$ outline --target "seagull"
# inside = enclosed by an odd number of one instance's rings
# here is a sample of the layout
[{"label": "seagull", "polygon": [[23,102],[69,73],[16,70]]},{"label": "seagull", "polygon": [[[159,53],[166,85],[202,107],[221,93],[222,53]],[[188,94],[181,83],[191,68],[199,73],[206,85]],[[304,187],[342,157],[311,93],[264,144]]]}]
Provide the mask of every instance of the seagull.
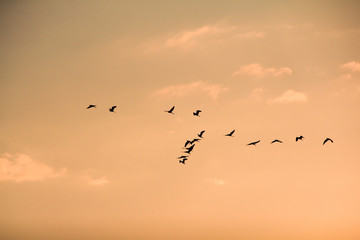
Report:
[{"label": "seagull", "polygon": [[114,111],[117,106],[113,106],[110,108],[109,109],[110,112],[114,112]]},{"label": "seagull", "polygon": [[323,143],[323,145],[327,142],[329,141],[333,143],[333,140],[329,138],[326,138]]},{"label": "seagull", "polygon": [[183,160],[179,160],[179,163],[181,163],[185,165],[185,161],[189,159],[186,158],[181,159]]},{"label": "seagull", "polygon": [[255,142],[252,142],[246,145],[252,145],[257,146],[255,145],[261,141],[259,140]]},{"label": "seagull", "polygon": [[234,137],[232,136],[235,131],[236,130],[232,130],[230,133],[225,135],[226,136],[227,136]]},{"label": "seagull", "polygon": [[271,144],[274,143],[279,142],[277,143],[281,143],[283,142],[277,139],[276,139],[272,141]]},{"label": "seagull", "polygon": [[205,131],[204,129],[203,131],[201,131],[198,135],[198,137],[203,138],[203,136],[202,136]]},{"label": "seagull", "polygon": [[194,117],[195,116],[198,116],[199,118],[199,113],[203,111],[199,110],[196,110],[196,112],[193,112]]},{"label": "seagull", "polygon": [[173,111],[175,107],[174,105],[170,110],[167,111],[166,109],[165,112],[172,114],[174,114]]},{"label": "seagull", "polygon": [[296,142],[299,140],[303,140],[305,138],[301,135],[300,137],[296,137]]},{"label": "seagull", "polygon": [[92,108],[96,108],[96,105],[90,105],[86,108],[88,109]]},{"label": "seagull", "polygon": [[196,144],[193,145],[188,148],[185,148],[188,150],[183,152],[185,153],[190,154],[191,154],[192,151],[195,145]]}]

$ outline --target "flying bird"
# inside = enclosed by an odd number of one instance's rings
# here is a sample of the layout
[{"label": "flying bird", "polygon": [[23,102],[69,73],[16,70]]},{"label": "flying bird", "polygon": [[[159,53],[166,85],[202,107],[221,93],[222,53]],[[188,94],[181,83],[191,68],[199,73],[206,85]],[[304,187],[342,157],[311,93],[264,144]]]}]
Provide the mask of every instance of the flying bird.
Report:
[{"label": "flying bird", "polygon": [[191,152],[192,152],[195,145],[196,144],[193,145],[188,148],[185,148],[188,150],[184,151],[184,153],[191,154]]},{"label": "flying bird", "polygon": [[92,108],[96,108],[96,105],[90,105],[86,108],[88,109]]},{"label": "flying bird", "polygon": [[189,157],[187,156],[183,156],[185,155],[178,157],[178,159],[185,158]]},{"label": "flying bird", "polygon": [[298,140],[302,140],[303,142],[304,137],[301,135],[300,137],[296,137],[296,143]]},{"label": "flying bird", "polygon": [[283,143],[281,142],[283,141],[276,139],[272,141],[271,144],[274,143],[278,142],[279,143]]},{"label": "flying bird", "polygon": [[185,158],[181,159],[183,160],[179,160],[179,163],[185,164],[185,161],[189,159]]},{"label": "flying bird", "polygon": [[196,138],[194,139],[190,142],[191,144],[191,145],[195,143],[196,142],[200,141],[200,139]]},{"label": "flying bird", "polygon": [[323,143],[323,145],[327,142],[329,141],[333,143],[333,140],[329,138],[326,138]]},{"label": "flying bird", "polygon": [[185,149],[188,144],[192,145],[192,141],[188,140],[187,140],[184,147],[185,147]]},{"label": "flying bird", "polygon": [[225,135],[226,136],[227,136],[234,137],[232,136],[235,131],[236,130],[232,130],[230,133]]},{"label": "flying bird", "polygon": [[165,110],[165,112],[172,114],[174,114],[173,111],[175,107],[174,105],[170,110]]},{"label": "flying bird", "polygon": [[249,143],[250,144],[247,144],[248,146],[251,145],[257,146],[255,145],[261,141],[259,139],[258,141]]},{"label": "flying bird", "polygon": [[193,112],[194,117],[195,116],[198,116],[199,118],[199,113],[203,111],[199,110],[196,110],[196,112]]},{"label": "flying bird", "polygon": [[198,137],[203,138],[202,134],[203,135],[205,131],[204,129],[203,131],[201,131],[198,135]]},{"label": "flying bird", "polygon": [[114,112],[114,111],[117,106],[113,106],[110,108],[109,109],[110,112]]}]

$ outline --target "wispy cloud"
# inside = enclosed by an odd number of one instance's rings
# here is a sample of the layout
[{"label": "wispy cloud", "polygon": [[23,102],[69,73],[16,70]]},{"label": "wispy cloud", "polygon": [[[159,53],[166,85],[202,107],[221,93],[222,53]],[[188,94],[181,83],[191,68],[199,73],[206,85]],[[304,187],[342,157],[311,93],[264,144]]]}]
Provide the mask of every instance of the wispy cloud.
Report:
[{"label": "wispy cloud", "polygon": [[293,90],[287,90],[280,96],[275,98],[268,101],[269,104],[273,104],[288,103],[304,103],[308,101],[307,95],[306,94],[302,92],[298,92]]},{"label": "wispy cloud", "polygon": [[256,88],[251,92],[251,96],[254,100],[258,101],[261,100],[264,93],[264,89],[262,88]]},{"label": "wispy cloud", "polygon": [[232,73],[233,76],[237,76],[241,75],[250,76],[258,78],[262,78],[267,76],[280,77],[284,75],[289,75],[293,74],[291,69],[287,67],[275,68],[271,68],[263,67],[261,64],[257,63],[253,63],[251,64],[241,66],[238,70],[237,70]]},{"label": "wispy cloud", "polygon": [[341,65],[340,68],[351,71],[352,72],[360,72],[360,62],[352,61]]},{"label": "wispy cloud", "polygon": [[100,186],[107,184],[110,182],[107,177],[103,176],[103,177],[94,178],[89,176],[86,176],[87,181],[89,185]]},{"label": "wispy cloud", "polygon": [[37,161],[33,159],[29,156],[24,154],[18,154],[14,155],[6,154],[2,157],[0,157],[0,181],[11,181],[15,182],[36,181],[41,181],[48,178],[54,178],[64,176],[67,170],[65,167],[59,170],[56,170],[49,166],[43,163]]},{"label": "wispy cloud", "polygon": [[190,95],[196,93],[204,93],[213,99],[217,99],[220,94],[227,91],[229,89],[220,84],[209,84],[202,81],[196,81],[198,82],[193,82],[188,84],[176,85],[168,86],[160,89],[152,93],[150,96],[155,96],[176,97],[181,97]]},{"label": "wispy cloud", "polygon": [[263,32],[259,31],[247,31],[249,32],[244,32],[238,33],[237,32],[236,37],[246,39],[260,39],[265,37],[267,35]]},{"label": "wispy cloud", "polygon": [[227,184],[227,182],[225,180],[216,178],[211,178],[213,179],[205,179],[204,182],[213,184],[219,186]]}]

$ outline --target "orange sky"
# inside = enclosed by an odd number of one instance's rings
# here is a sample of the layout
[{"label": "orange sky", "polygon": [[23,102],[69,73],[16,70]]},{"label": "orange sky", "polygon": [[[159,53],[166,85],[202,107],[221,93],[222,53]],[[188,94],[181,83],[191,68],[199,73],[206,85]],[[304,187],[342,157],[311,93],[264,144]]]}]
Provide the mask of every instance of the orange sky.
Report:
[{"label": "orange sky", "polygon": [[[342,239],[360,239],[360,150],[359,146],[360,98],[360,4],[355,1],[158,1],[2,1],[0,7],[0,239],[10,240],[137,239]],[[181,155],[185,141],[193,139],[202,130],[206,130],[204,137],[195,147],[186,165],[179,164],[177,157]],[[276,138],[282,140],[283,144],[269,144]],[[250,142],[261,140],[257,146],[245,146]],[[200,118],[191,114],[197,109],[201,109]],[[295,136],[305,136],[304,141],[295,142]],[[329,136],[335,143],[321,144]],[[174,115],[163,112],[175,106]],[[86,110],[88,104],[96,104],[98,108]],[[233,138],[223,136],[236,129]],[[113,105],[117,106],[114,114],[107,110]]]}]

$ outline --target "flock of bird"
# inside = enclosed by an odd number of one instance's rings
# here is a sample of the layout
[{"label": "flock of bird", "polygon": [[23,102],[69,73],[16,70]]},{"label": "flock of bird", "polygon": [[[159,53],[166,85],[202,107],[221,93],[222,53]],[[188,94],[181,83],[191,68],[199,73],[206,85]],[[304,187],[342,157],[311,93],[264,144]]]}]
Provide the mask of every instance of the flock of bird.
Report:
[{"label": "flock of bird", "polygon": [[[189,154],[187,155],[183,155],[179,157],[178,156],[179,162],[180,163],[185,164],[185,163],[188,159],[195,146],[195,142],[199,142],[203,137],[204,132],[205,134],[205,129],[198,134],[196,135],[200,138],[195,138],[192,140],[186,140],[185,145],[182,149],[187,149],[182,153]],[[174,112],[175,106],[173,106],[170,110],[166,110],[164,111],[170,114],[175,114]],[[200,117],[201,110],[196,110],[193,114],[194,116],[199,117]],[[233,130],[229,133],[223,136],[234,137],[235,130]],[[261,141],[259,140],[257,141],[251,142],[246,145],[248,146],[253,145],[255,146]],[[323,145],[328,142],[334,143],[333,142],[333,140],[329,138],[326,138],[323,143]],[[297,143],[300,139],[302,142],[304,138],[302,135],[301,136],[294,138]],[[280,140],[276,139],[269,144],[278,143],[284,143]],[[109,108],[110,113],[111,112],[115,112],[115,108],[118,106],[113,106]],[[89,105],[86,109],[96,108],[97,105]],[[186,146],[190,145],[189,146],[189,147]]]},{"label": "flock of bird", "polygon": [[[187,150],[183,152],[189,155],[186,156],[184,155],[178,157],[179,161],[179,163],[185,164],[186,159],[187,160],[195,146],[195,142],[201,141],[200,140],[204,137],[202,136],[206,130],[202,130],[198,135],[199,138],[194,138],[192,141],[188,140],[185,143],[184,149],[186,149]],[[169,110],[165,110],[165,112],[172,114],[176,114],[174,112],[175,106],[174,106]],[[252,142],[251,142],[247,144],[247,146],[251,146],[252,145],[256,146],[260,141],[260,140]],[[323,141],[323,145],[329,142],[333,143],[333,139],[327,138]],[[235,130],[233,130],[229,133],[223,136],[234,137],[233,135],[235,132]],[[301,134],[300,136],[295,138],[295,140],[297,143],[300,139],[303,142],[304,138]],[[199,110],[196,110],[193,114],[194,116],[198,116],[199,118],[199,113],[203,111]],[[269,144],[278,143],[284,143],[280,140],[276,139]],[[191,145],[188,147],[186,146]]]}]

